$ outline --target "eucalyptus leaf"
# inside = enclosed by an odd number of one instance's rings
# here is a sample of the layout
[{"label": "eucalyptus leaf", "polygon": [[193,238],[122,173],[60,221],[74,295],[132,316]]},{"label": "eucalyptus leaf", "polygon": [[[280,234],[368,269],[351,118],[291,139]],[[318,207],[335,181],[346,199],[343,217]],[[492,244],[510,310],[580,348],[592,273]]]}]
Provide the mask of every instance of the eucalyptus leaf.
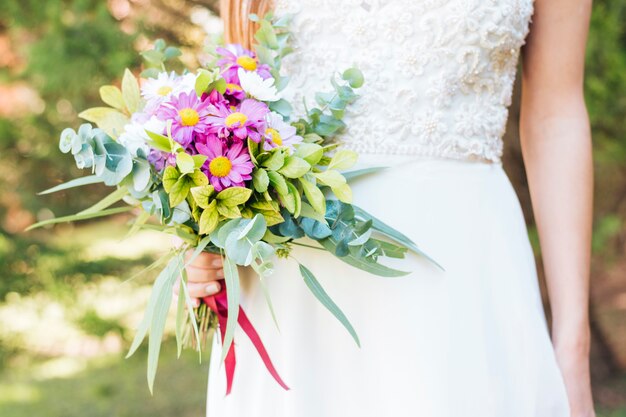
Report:
[{"label": "eucalyptus leaf", "polygon": [[240,295],[239,278],[237,266],[227,255],[223,259],[223,267],[225,279],[228,306],[227,311],[228,316],[226,326],[224,338],[222,342],[222,353],[220,363],[223,363],[233,341],[235,329],[237,323],[240,306]]},{"label": "eucalyptus leaf", "polygon": [[350,334],[356,343],[360,348],[360,342],[357,333],[341,309],[335,304],[309,269],[299,263],[300,272],[307,286],[313,294],[322,304],[325,307],[334,315]]},{"label": "eucalyptus leaf", "polygon": [[83,177],[77,178],[64,183],[58,185],[43,191],[39,192],[38,195],[43,195],[52,193],[81,186],[99,183],[102,182],[102,179],[95,175],[91,175]]}]

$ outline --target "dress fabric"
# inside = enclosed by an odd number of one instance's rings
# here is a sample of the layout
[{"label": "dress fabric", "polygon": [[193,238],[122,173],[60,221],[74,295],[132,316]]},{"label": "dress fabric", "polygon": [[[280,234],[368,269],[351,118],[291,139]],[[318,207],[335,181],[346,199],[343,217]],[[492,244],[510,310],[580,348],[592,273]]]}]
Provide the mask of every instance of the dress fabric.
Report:
[{"label": "dress fabric", "polygon": [[443,271],[415,254],[386,264],[412,273],[404,277],[384,278],[362,272],[321,251],[294,245],[293,256],[310,269],[355,327],[362,345],[359,349],[345,329],[309,292],[293,259],[276,259],[274,274],[265,280],[274,305],[279,328],[274,324],[257,277],[249,269],[241,269],[242,305],[259,333],[281,377],[292,388],[285,392],[270,376],[248,338],[239,328],[235,334],[237,363],[232,394],[225,396],[226,384],[219,343],[215,340],[209,374],[207,417],[569,417],[568,401],[562,377],[551,345],[538,286],[534,260],[519,202],[501,165],[502,139],[520,47],[524,44],[533,10],[533,0],[278,0],[276,14],[293,14],[294,54],[286,59],[283,70],[293,79],[283,96],[295,103],[296,115],[304,113],[303,100],[313,104],[316,91],[329,91],[328,75],[355,65],[363,71],[366,82],[355,105],[346,116],[348,127],[340,139],[360,154],[359,167],[388,166],[386,170],[353,181],[354,203],[412,238],[427,253],[445,267]]}]

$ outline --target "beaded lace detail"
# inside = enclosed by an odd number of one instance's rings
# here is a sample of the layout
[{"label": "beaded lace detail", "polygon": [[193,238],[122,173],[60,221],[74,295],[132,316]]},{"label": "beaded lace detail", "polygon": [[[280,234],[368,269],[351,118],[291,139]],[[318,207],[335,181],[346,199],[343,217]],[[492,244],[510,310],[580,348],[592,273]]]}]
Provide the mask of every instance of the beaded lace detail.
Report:
[{"label": "beaded lace detail", "polygon": [[345,120],[348,126],[340,138],[347,147],[361,153],[415,155],[439,158],[474,159],[499,162],[502,152],[502,138],[506,124],[520,48],[524,44],[533,11],[533,0],[276,0],[276,14],[294,14],[292,25],[294,53],[283,60],[283,70],[292,80],[282,94],[295,105],[295,116],[305,114],[303,100],[314,105],[314,92],[330,91],[329,74],[355,65],[365,74],[365,84],[359,92],[360,98],[347,111]]}]

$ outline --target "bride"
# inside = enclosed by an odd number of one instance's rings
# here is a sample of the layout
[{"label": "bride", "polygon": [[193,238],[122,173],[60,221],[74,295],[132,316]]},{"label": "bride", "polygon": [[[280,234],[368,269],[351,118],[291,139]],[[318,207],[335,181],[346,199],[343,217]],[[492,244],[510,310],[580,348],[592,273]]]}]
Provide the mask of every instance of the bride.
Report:
[{"label": "bride", "polygon": [[[284,71],[292,80],[283,95],[293,103],[313,102],[312,92],[328,89],[327,75],[354,65],[363,71],[366,81],[340,140],[361,154],[360,166],[388,166],[386,170],[353,182],[354,202],[415,240],[444,267],[443,272],[416,255],[391,266],[413,272],[403,278],[381,278],[366,274],[314,249],[294,247],[293,255],[311,269],[350,319],[362,340],[360,350],[337,321],[313,297],[299,277],[296,263],[281,262],[268,282],[280,329],[274,325],[253,274],[242,271],[243,304],[261,335],[278,370],[291,389],[287,392],[273,382],[247,338],[236,335],[238,365],[232,394],[225,397],[225,379],[219,365],[219,354],[212,354],[208,396],[208,417],[594,417],[589,374],[588,274],[591,221],[592,169],[589,125],[582,93],[584,52],[592,0],[279,0],[272,4],[264,0],[221,0],[227,40],[249,44],[253,27],[245,16],[273,9],[277,15],[293,14],[294,54],[285,60]],[[523,81],[521,125],[523,152],[542,248],[553,321],[549,332],[541,301],[533,257],[519,203],[501,165],[502,141],[520,50],[523,56]],[[190,289],[196,297],[217,293],[223,274],[219,258],[206,254],[189,268]]]}]

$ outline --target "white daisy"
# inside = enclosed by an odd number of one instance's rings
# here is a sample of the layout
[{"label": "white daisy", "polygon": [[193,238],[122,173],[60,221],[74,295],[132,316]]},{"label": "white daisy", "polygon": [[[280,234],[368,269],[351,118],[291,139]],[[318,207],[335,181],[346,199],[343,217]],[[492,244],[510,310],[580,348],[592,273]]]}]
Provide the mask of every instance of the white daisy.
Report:
[{"label": "white daisy", "polygon": [[141,95],[150,103],[160,103],[169,98],[173,94],[178,92],[181,82],[181,78],[174,72],[167,73],[165,72],[160,72],[157,78],[152,78],[146,79],[141,88]]},{"label": "white daisy", "polygon": [[277,89],[274,85],[275,80],[273,78],[263,79],[258,73],[251,71],[246,71],[240,67],[238,70],[238,75],[241,86],[246,93],[257,100],[270,102],[280,100]]},{"label": "white daisy", "polygon": [[135,122],[125,125],[124,131],[117,140],[121,144],[128,149],[132,156],[137,156],[138,149],[141,149],[146,156],[150,149],[149,145],[146,143],[150,139],[145,130],[161,134],[164,132],[166,127],[166,122],[159,119],[155,116],[153,116],[145,123],[139,123]]}]

